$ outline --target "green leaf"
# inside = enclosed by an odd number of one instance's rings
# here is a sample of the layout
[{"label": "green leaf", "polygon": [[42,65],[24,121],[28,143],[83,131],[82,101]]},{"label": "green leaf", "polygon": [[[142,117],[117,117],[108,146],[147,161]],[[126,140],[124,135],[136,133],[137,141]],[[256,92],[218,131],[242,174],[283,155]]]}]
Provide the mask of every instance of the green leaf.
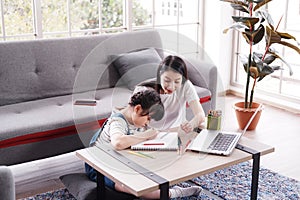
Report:
[{"label": "green leaf", "polygon": [[242,62],[243,65],[246,65],[247,68],[248,62],[248,56],[247,56],[243,54],[238,54],[239,57],[241,62]]},{"label": "green leaf", "polygon": [[254,27],[254,26],[258,21],[259,23],[259,18],[255,17],[246,17],[232,16],[233,20],[236,22],[241,23],[247,26],[248,28],[253,27]]},{"label": "green leaf", "polygon": [[219,1],[227,2],[233,4],[240,5],[244,7],[248,7],[248,3],[247,5],[244,1],[234,0],[221,0]]},{"label": "green leaf", "polygon": [[258,9],[271,1],[273,0],[259,0],[255,1],[252,1],[258,4],[253,8],[253,11],[256,11]]},{"label": "green leaf", "polygon": [[269,49],[268,54],[274,56],[274,57],[280,59],[289,69],[289,73],[291,77],[293,75],[293,71],[291,66],[290,66],[288,62],[285,61],[282,57],[277,54],[276,53],[276,52],[271,49]]},{"label": "green leaf", "polygon": [[249,2],[260,3],[266,0],[245,0]]},{"label": "green leaf", "polygon": [[264,64],[262,60],[261,61],[262,55],[260,54],[258,54],[254,52],[253,55],[253,61],[251,65],[251,67],[254,67],[258,69],[256,70],[260,73],[263,69]]},{"label": "green leaf", "polygon": [[273,29],[268,26],[266,26],[266,42],[268,46],[269,44],[269,46],[273,43],[280,42],[281,38],[280,35],[277,34]]},{"label": "green leaf", "polygon": [[251,33],[246,31],[241,33],[243,34],[242,35],[245,39],[248,44],[250,44],[251,40],[250,41],[251,37]]},{"label": "green leaf", "polygon": [[261,16],[264,20],[265,19],[273,31],[274,29],[274,22],[270,14],[266,11],[261,10],[263,11],[258,11],[257,14]]},{"label": "green leaf", "polygon": [[231,4],[231,7],[235,9],[236,10],[238,10],[242,12],[249,13],[249,10],[247,9],[248,8],[242,5],[236,4]]},{"label": "green leaf", "polygon": [[283,41],[278,41],[280,42],[276,42],[276,43],[289,47],[293,49],[297,52],[298,52],[299,55],[300,53],[300,49],[296,46],[290,43]]},{"label": "green leaf", "polygon": [[271,55],[267,54],[264,60],[262,61],[267,64],[271,64],[275,59],[276,61],[276,58],[278,58],[273,55]]},{"label": "green leaf", "polygon": [[276,33],[280,35],[282,37],[280,38],[288,39],[292,39],[296,41],[296,38],[288,33],[284,33],[276,31]]},{"label": "green leaf", "polygon": [[265,34],[265,29],[263,25],[261,23],[260,25],[253,33],[253,43],[256,44],[260,42],[263,38]]},{"label": "green leaf", "polygon": [[226,33],[231,29],[232,29],[239,31],[245,31],[243,30],[247,28],[245,25],[237,23],[234,23],[234,24],[227,28],[223,30],[224,35]]},{"label": "green leaf", "polygon": [[262,53],[254,52],[252,53],[261,60],[263,56],[263,54]]},{"label": "green leaf", "polygon": [[252,38],[253,45],[254,45],[260,42],[263,38],[265,34],[265,29],[263,25],[260,25],[256,30],[252,31],[248,30],[250,29],[245,29],[245,30],[242,34],[244,38],[245,38],[247,43],[251,43],[250,42]]},{"label": "green leaf", "polygon": [[271,74],[276,70],[282,69],[279,67],[281,66],[270,66],[266,64],[263,66],[263,68],[261,72],[260,72],[258,81],[260,81],[266,76]]},{"label": "green leaf", "polygon": [[282,38],[287,39],[292,39],[296,40],[296,38],[291,35],[287,33],[283,33],[279,32],[273,30],[267,26],[266,39],[267,44],[270,45],[274,43],[276,43],[280,44],[284,46],[286,46],[293,49],[300,54],[300,49],[296,46],[290,43],[281,40]]}]

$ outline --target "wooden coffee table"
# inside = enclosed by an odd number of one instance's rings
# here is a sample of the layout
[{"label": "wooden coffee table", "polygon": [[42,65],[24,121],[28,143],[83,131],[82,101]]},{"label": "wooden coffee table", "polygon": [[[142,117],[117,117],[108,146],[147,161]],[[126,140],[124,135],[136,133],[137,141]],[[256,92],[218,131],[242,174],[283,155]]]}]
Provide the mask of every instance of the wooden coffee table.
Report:
[{"label": "wooden coffee table", "polygon": [[203,175],[249,160],[253,160],[252,182],[251,193],[251,199],[257,199],[260,156],[273,152],[275,148],[243,137],[237,147],[230,156],[224,156],[212,155],[188,151],[182,155],[178,155],[176,151],[162,151],[144,152],[155,158],[147,158],[134,155],[129,152],[131,150],[115,151],[109,146],[91,147],[76,151],[76,155],[81,159],[96,169],[98,173],[97,178],[98,199],[104,199],[105,195],[104,184],[104,176],[106,176],[115,182],[122,184],[133,194],[138,197],[149,192],[161,189],[161,199],[169,199],[169,186]]}]

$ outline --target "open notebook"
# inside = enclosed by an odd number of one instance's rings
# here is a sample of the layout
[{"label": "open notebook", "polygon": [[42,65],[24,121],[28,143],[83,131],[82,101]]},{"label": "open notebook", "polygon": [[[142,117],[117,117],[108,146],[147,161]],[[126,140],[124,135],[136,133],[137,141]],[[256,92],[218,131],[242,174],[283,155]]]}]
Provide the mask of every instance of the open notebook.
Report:
[{"label": "open notebook", "polygon": [[131,149],[134,150],[159,150],[174,151],[178,150],[178,133],[176,132],[160,132],[155,139],[145,141],[135,145],[131,146]]}]

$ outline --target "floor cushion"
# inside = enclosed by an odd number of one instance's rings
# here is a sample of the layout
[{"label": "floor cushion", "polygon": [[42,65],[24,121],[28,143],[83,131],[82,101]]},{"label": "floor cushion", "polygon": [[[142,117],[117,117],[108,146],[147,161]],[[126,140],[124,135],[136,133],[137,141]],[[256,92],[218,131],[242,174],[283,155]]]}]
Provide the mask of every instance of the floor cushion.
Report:
[{"label": "floor cushion", "polygon": [[[69,174],[61,176],[60,179],[65,186],[72,195],[78,200],[96,200],[97,196],[96,192],[97,186],[97,184],[89,179],[86,175],[85,173],[72,173],[74,174]],[[106,187],[106,199],[109,200],[117,199],[120,200],[129,200],[138,199],[138,198],[132,195],[120,192],[114,191],[109,188]]]}]

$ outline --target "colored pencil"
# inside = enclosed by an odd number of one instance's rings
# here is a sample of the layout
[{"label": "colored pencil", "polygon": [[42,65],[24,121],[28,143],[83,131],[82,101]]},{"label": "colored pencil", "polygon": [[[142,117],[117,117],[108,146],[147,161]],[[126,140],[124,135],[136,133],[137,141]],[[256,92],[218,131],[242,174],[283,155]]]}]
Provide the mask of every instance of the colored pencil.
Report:
[{"label": "colored pencil", "polygon": [[128,151],[129,154],[130,152],[130,154],[138,156],[144,158],[148,158],[148,157],[137,152],[133,151]]},{"label": "colored pencil", "polygon": [[151,155],[141,152],[136,152],[138,153],[149,158],[155,159],[155,157]]}]

